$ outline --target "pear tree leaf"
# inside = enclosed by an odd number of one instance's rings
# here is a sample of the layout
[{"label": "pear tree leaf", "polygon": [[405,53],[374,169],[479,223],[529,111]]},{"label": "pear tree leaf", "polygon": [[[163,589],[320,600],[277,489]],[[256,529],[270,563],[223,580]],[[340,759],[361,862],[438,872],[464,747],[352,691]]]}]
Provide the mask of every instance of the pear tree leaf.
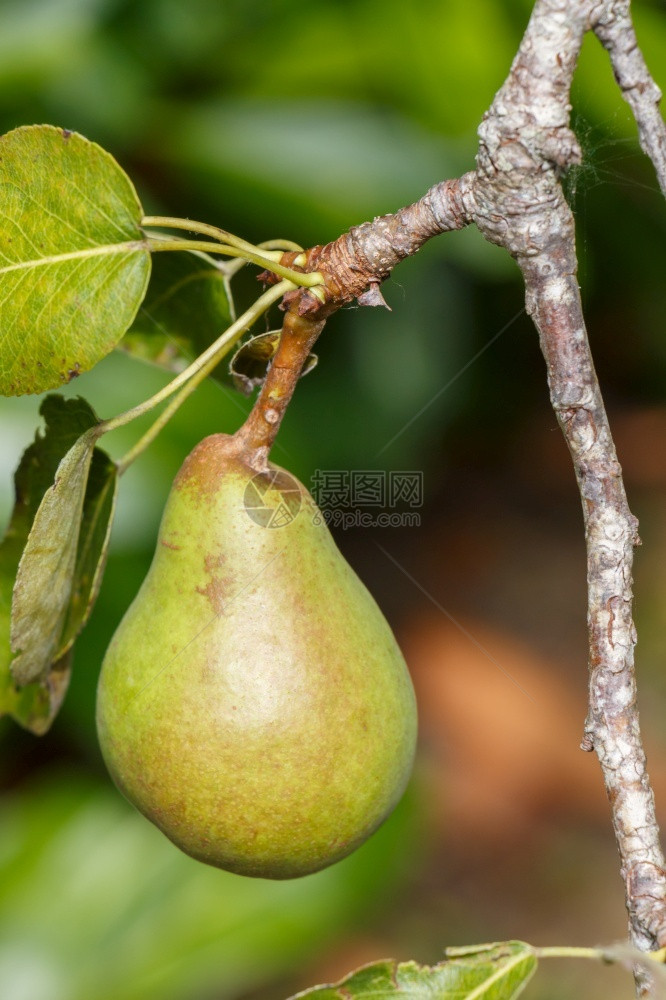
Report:
[{"label": "pear tree leaf", "polygon": [[[117,466],[97,447],[98,419],[85,400],[68,400],[51,396],[45,402],[41,409],[47,419],[47,432],[26,451],[17,474],[17,504],[3,545],[15,546],[17,541],[25,542],[16,573],[11,610],[11,649],[19,655],[10,663],[14,680],[19,686],[53,682],[52,674],[72,645],[90,612],[98,591],[105,561],[117,486]],[[61,456],[54,473],[52,485],[43,490],[47,470],[53,472],[54,457]],[[26,503],[21,491],[26,476],[30,492]],[[41,486],[43,495],[37,500]]]},{"label": "pear tree leaf", "polygon": [[[20,529],[6,534],[0,546],[0,715],[10,715],[23,726],[39,736],[47,731],[61,704],[69,681],[69,654],[65,655],[59,663],[55,664],[45,681],[30,684],[18,689],[11,674],[10,625],[12,590],[23,545]],[[18,523],[13,526],[18,529]]]},{"label": "pear tree leaf", "polygon": [[62,385],[93,366],[111,351],[128,329],[145,294],[151,267],[150,255],[140,227],[142,209],[131,181],[111,156],[100,147],[77,134],[47,125],[20,127],[0,137],[0,394],[9,395],[36,393]]},{"label": "pear tree leaf", "polygon": [[90,428],[69,450],[58,467],[54,483],[45,494],[38,510],[19,564],[12,603],[11,642],[13,652],[18,654],[12,664],[12,674],[20,685],[44,678],[57,656],[71,597],[84,498],[92,455],[96,440],[96,428]]},{"label": "pear tree leaf", "polygon": [[77,636],[87,621],[98,595],[106,563],[111,530],[117,497],[118,483],[117,467],[105,452],[98,448],[94,448],[90,465],[83,506],[74,574],[68,609],[59,647],[59,657],[70,650]]},{"label": "pear tree leaf", "polygon": [[58,396],[47,396],[39,409],[47,426],[43,435],[38,431],[34,441],[25,451],[15,474],[15,503],[11,519],[0,546],[0,714],[10,714],[19,723],[37,734],[46,732],[59,708],[69,680],[69,658],[66,654],[52,669],[45,680],[18,688],[11,674],[10,628],[12,593],[19,563],[35,515],[45,493],[53,481],[59,462],[74,443],[97,419],[83,399],[65,400]]},{"label": "pear tree leaf", "polygon": [[434,966],[421,966],[414,962],[397,963],[393,960],[380,961],[358,969],[336,984],[320,986],[298,993],[296,997],[317,1000],[427,1000],[513,1000],[520,995],[536,970],[537,960],[534,950],[527,944],[516,941],[468,947],[446,949],[446,960]]},{"label": "pear tree leaf", "polygon": [[[207,254],[195,251],[156,253],[146,296],[130,328],[118,346],[131,355],[157,364],[171,371],[180,371],[211,344],[235,318],[228,279],[221,265]],[[219,378],[222,370],[218,369],[212,376]]]},{"label": "pear tree leaf", "polygon": [[[246,395],[250,395],[254,388],[261,385],[265,378],[268,367],[276,353],[280,338],[281,330],[275,330],[257,335],[244,342],[232,357],[229,366],[229,371],[236,389]],[[310,352],[301,372],[301,377],[309,373],[318,363],[318,356]]]},{"label": "pear tree leaf", "polygon": [[36,735],[44,735],[49,729],[60,708],[69,684],[71,652],[67,652],[61,660],[54,664],[45,681],[33,683],[19,689],[14,683],[9,670],[4,664],[0,664],[0,715],[10,715],[21,725]]}]

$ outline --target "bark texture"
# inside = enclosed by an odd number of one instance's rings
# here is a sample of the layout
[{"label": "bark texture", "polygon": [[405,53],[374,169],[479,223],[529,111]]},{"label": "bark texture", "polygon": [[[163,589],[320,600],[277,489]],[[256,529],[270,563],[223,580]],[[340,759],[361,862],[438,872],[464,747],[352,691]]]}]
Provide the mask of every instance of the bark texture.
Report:
[{"label": "bark texture", "polygon": [[[571,454],[583,506],[588,559],[589,703],[582,747],[598,754],[608,795],[625,888],[631,943],[644,952],[666,946],[666,872],[638,720],[633,652],[636,638],[632,617],[632,562],[634,545],[639,544],[636,519],[631,514],[588,342],[578,286],[574,221],[560,184],[561,173],[581,160],[581,150],[569,123],[571,82],[585,32],[594,31],[609,53],[616,79],[636,118],[642,147],[651,159],[666,195],[666,128],[659,112],[660,91],[650,76],[636,39],[628,0],[537,0],[511,70],[480,125],[476,170],[437,185],[411,206],[357,227],[327,246],[310,248],[304,270],[322,272],[325,284],[325,303],[304,290],[291,293],[290,309],[320,320],[355,297],[362,306],[383,304],[379,285],[402,259],[414,253],[430,237],[474,223],[488,240],[507,249],[523,273],[527,308],[537,328],[546,364],[551,401]],[[648,974],[636,973],[639,995],[651,995]]]},{"label": "bark texture", "polygon": [[[539,0],[506,83],[498,93],[481,126],[477,176],[473,187],[477,210],[474,220],[487,238],[505,247],[516,259],[525,280],[526,306],[536,325],[546,363],[551,401],[571,454],[581,496],[586,531],[590,688],[583,748],[597,751],[609,799],[625,887],[631,942],[642,951],[654,950],[666,944],[666,873],[639,726],[633,653],[636,637],[632,616],[632,548],[638,543],[637,522],[631,514],[587,338],[577,279],[574,221],[559,184],[559,171],[581,160],[579,146],[569,127],[571,80],[584,34],[595,22],[615,38],[614,48],[636,46],[621,31],[627,24],[627,4],[572,3],[567,0]],[[642,132],[654,138],[657,132],[650,116]],[[640,981],[641,994],[649,993],[649,983]],[[656,107],[653,100],[647,108],[651,116]],[[621,13],[621,25],[615,23],[615,12]]]}]

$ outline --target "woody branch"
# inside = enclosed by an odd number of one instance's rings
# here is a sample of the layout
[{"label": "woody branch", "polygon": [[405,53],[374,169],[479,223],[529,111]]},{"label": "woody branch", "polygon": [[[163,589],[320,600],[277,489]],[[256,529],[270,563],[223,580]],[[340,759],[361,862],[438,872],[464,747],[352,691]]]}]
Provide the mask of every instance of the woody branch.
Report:
[{"label": "woody branch", "polygon": [[[658,110],[661,95],[647,69],[635,37],[628,0],[538,0],[510,71],[480,126],[476,169],[457,179],[437,184],[412,206],[356,227],[327,246],[310,248],[304,270],[321,272],[325,280],[324,302],[305,289],[290,293],[289,310],[319,321],[355,297],[361,305],[384,305],[379,286],[401,260],[415,253],[425,241],[441,233],[475,223],[486,239],[505,248],[515,258],[524,278],[527,309],[537,328],[546,364],[551,401],[571,454],[583,506],[587,551],[589,651],[589,703],[582,747],[598,754],[610,803],[626,896],[631,942],[643,952],[666,946],[666,873],[638,721],[633,655],[636,638],[632,617],[632,549],[638,542],[637,523],[628,506],[621,473],[588,342],[578,287],[573,218],[562,192],[559,176],[582,158],[578,142],[569,126],[571,81],[585,32],[594,31],[609,53],[618,84],[637,121],[641,144],[653,163],[662,188],[666,194],[666,128]],[[639,994],[650,995],[648,978],[638,976]]]}]

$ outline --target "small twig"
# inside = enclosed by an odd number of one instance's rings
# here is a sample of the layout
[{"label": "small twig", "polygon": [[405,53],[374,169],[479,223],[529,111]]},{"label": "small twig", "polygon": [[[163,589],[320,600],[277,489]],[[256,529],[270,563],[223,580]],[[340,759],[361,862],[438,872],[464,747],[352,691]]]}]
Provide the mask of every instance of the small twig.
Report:
[{"label": "small twig", "polygon": [[310,251],[308,268],[315,268],[325,274],[328,292],[339,302],[349,301],[363,293],[369,286],[384,281],[399,262],[417,252],[424,243],[434,236],[447,231],[457,230],[469,225],[473,218],[470,202],[473,174],[469,172],[458,179],[446,181],[434,186],[418,201],[394,214],[376,218],[371,222],[355,227],[332,243]]},{"label": "small twig", "polygon": [[[260,470],[266,467],[269,452],[310,351],[330,315],[346,303],[356,298],[361,306],[385,305],[378,286],[400,261],[413,254],[429,239],[442,232],[462,228],[470,223],[472,217],[470,207],[472,174],[465,174],[462,178],[443,182],[433,187],[417,202],[392,215],[384,216],[354,228],[331,244],[285,253],[280,262],[285,266],[291,265],[306,272],[315,272],[323,277],[325,290],[324,301],[307,288],[294,289],[283,297],[287,308],[279,346],[257,400],[246,422],[235,435],[252,465]],[[276,279],[267,272],[259,276],[268,283]]]},{"label": "small twig", "polygon": [[[360,305],[385,305],[378,287],[390,274],[396,265],[409,256],[413,255],[431,238],[444,232],[462,229],[473,221],[472,185],[474,174],[470,172],[458,178],[442,182],[430,188],[421,199],[393,214],[382,216],[353,228],[328,245],[311,247],[303,254],[284,254],[281,263],[321,273],[326,291],[324,304],[310,292],[298,293],[298,310],[301,315],[309,313],[318,318],[327,317],[342,305],[358,299]],[[272,281],[270,274],[260,276],[268,282]]]},{"label": "small twig", "polygon": [[630,106],[638,127],[641,147],[653,163],[662,192],[666,197],[666,126],[659,109],[662,93],[651,76],[638,44],[631,16],[629,0],[607,0],[595,12],[593,30],[608,52],[615,76],[624,98]]}]

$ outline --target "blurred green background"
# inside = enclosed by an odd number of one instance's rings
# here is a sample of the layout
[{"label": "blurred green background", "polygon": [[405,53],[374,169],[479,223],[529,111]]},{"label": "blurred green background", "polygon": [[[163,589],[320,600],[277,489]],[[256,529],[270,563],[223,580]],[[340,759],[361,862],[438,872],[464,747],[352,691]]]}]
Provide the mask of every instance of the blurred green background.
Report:
[{"label": "blurred green background", "polygon": [[[120,798],[104,771],[94,733],[94,687],[105,646],[149,565],[163,501],[182,458],[204,434],[239,427],[250,401],[213,383],[202,387],[124,480],[107,574],[96,610],[77,646],[72,686],[52,733],[40,740],[0,720],[0,993],[3,1000],[219,1000],[279,997],[386,955],[435,962],[445,945],[518,937],[536,944],[596,944],[625,935],[621,884],[597,762],[577,750],[585,713],[584,552],[579,504],[567,456],[548,403],[536,335],[523,313],[516,267],[472,230],[440,237],[400,267],[384,291],[392,311],[348,308],[332,320],[318,347],[320,367],[300,385],[274,456],[307,483],[316,470],[421,470],[426,488],[420,528],[347,530],[337,540],[394,625],[412,670],[421,705],[422,748],[412,789],[387,825],[357,855],[321,874],[287,884],[248,880],[210,870],[182,856]],[[307,245],[329,241],[352,225],[415,200],[431,184],[472,167],[477,123],[505,76],[532,6],[529,0],[315,0],[307,5],[285,0],[3,0],[0,4],[0,130],[44,121],[78,131],[106,147],[132,176],[147,212],[196,217],[255,241],[280,236]],[[636,131],[599,44],[587,38],[574,85],[574,120],[586,159],[564,182],[579,223],[580,277],[593,348],[644,543],[636,568],[642,718],[662,819],[666,816],[666,737],[663,726],[666,587],[666,210],[652,171],[637,148]],[[166,375],[150,366],[116,353],[65,391],[84,395],[103,417],[123,410],[165,384]],[[526,997],[630,997],[631,981],[620,971],[559,964],[540,973]],[[12,508],[12,471],[37,426],[39,398],[0,400],[0,524]],[[634,3],[639,38],[658,83],[666,87],[666,9],[662,1]],[[112,454],[121,455],[137,434],[131,427],[108,439]],[[249,279],[241,284],[241,302],[255,291]]]}]

